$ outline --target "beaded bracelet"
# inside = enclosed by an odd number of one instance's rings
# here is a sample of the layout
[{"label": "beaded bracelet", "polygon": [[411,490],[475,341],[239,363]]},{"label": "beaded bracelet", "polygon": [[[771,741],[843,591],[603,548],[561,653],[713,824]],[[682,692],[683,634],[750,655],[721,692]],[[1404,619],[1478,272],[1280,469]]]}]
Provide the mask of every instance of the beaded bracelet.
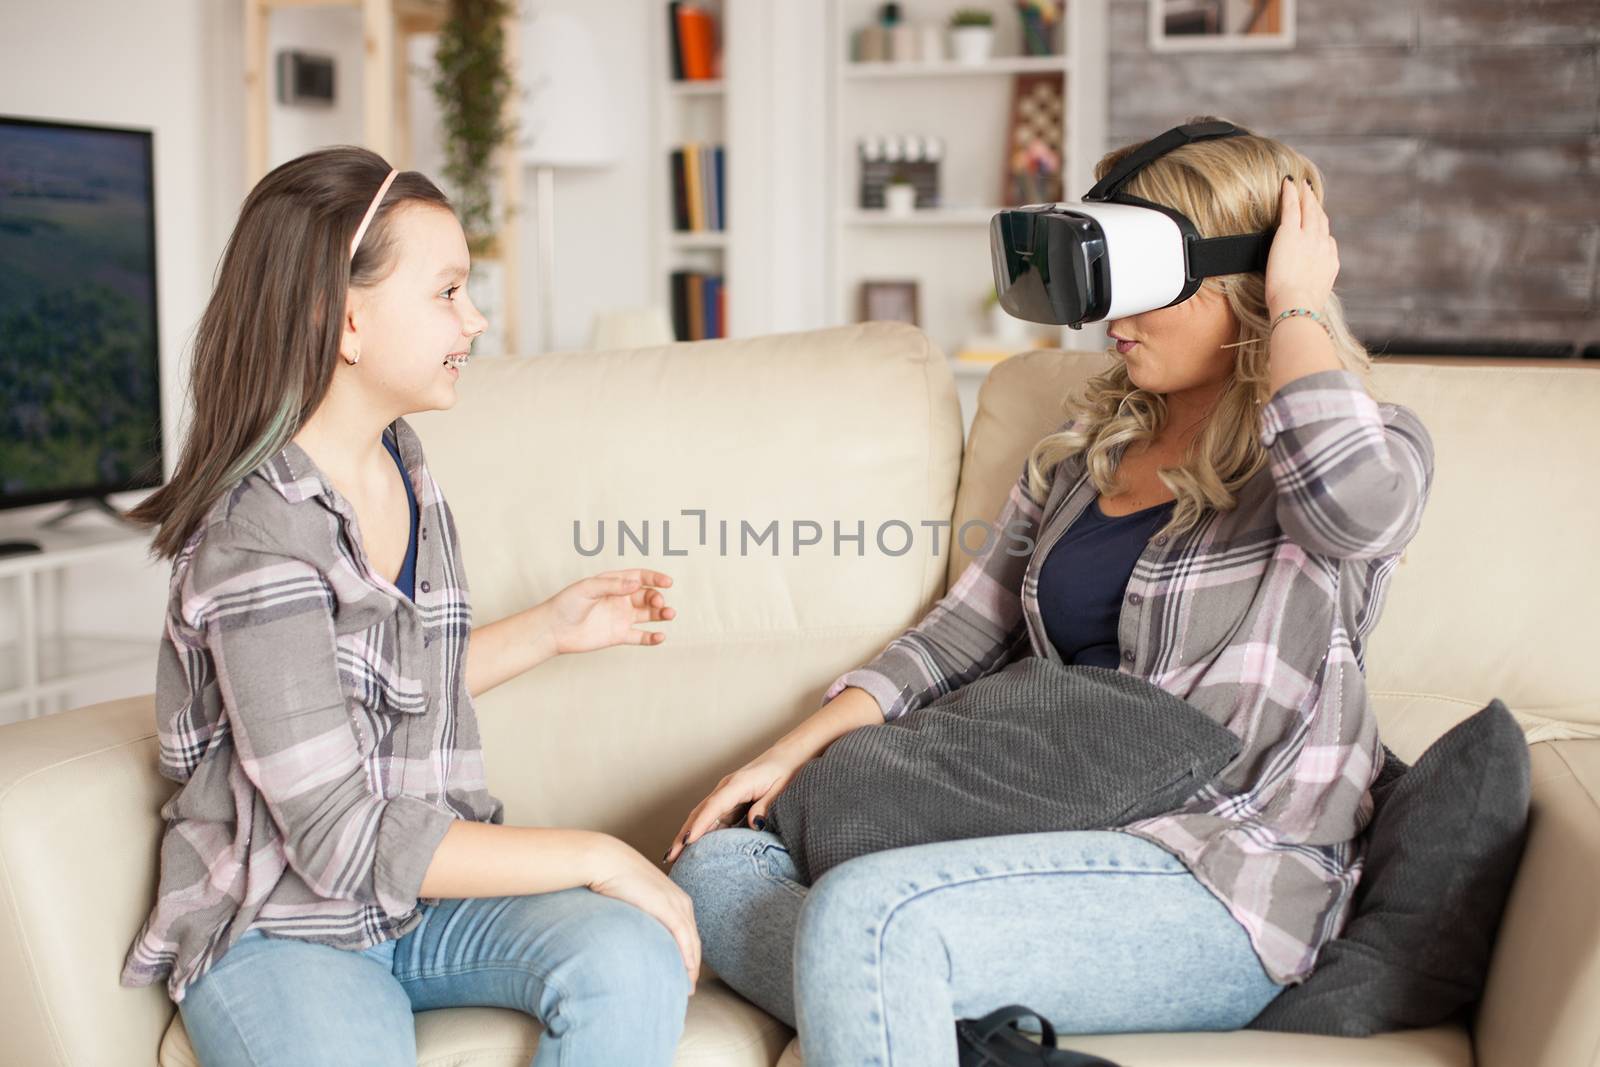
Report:
[{"label": "beaded bracelet", "polygon": [[1274,320],[1268,334],[1281,322],[1288,318],[1298,316],[1307,316],[1323,328],[1332,341],[1332,333],[1331,328],[1323,316],[1314,310],[1302,307],[1295,307],[1284,310]]}]

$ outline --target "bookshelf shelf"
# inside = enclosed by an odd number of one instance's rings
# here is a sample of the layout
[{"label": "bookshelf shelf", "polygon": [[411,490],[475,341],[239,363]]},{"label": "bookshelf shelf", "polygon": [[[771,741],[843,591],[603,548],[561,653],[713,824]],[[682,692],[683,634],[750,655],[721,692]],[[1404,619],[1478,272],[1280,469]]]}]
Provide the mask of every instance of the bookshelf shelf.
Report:
[{"label": "bookshelf shelf", "polygon": [[676,81],[669,83],[669,90],[672,95],[683,97],[698,97],[715,96],[724,92],[724,82],[721,78],[714,80]]},{"label": "bookshelf shelf", "polygon": [[706,231],[692,232],[670,231],[667,236],[668,243],[678,248],[691,249],[699,248],[714,249],[724,249],[729,241],[727,231]]},{"label": "bookshelf shelf", "polygon": [[841,220],[845,225],[867,227],[969,226],[987,226],[995,214],[1004,209],[996,207],[983,207],[922,208],[907,216],[894,216],[880,209],[865,209],[845,210],[841,212]]},{"label": "bookshelf shelf", "polygon": [[1005,75],[1036,72],[1062,72],[1070,70],[1070,60],[1058,55],[998,57],[982,64],[970,64],[951,61],[851,62],[844,64],[842,72],[845,79],[917,79],[965,76]]}]

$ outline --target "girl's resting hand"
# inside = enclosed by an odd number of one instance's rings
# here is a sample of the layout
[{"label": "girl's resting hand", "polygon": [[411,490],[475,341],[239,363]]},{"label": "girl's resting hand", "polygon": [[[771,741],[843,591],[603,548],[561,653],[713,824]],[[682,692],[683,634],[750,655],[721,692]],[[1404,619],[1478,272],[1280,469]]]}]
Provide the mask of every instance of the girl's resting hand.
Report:
[{"label": "girl's resting hand", "polygon": [[751,805],[745,819],[752,828],[758,828],[756,820],[764,820],[765,813],[805,761],[786,758],[769,751],[722,779],[709,795],[693,809],[677,834],[662,862],[673,862],[686,846],[712,830],[730,826],[739,821],[737,810],[744,805]]},{"label": "girl's resting hand", "polygon": [[588,888],[594,892],[620,900],[639,908],[659,921],[667,928],[677,943],[689,976],[691,996],[697,983],[701,959],[701,947],[690,897],[661,871],[631,847],[616,838],[603,837]]},{"label": "girl's resting hand", "polygon": [[1285,180],[1281,187],[1280,220],[1269,253],[1265,276],[1265,289],[1269,318],[1274,319],[1282,311],[1299,305],[1321,313],[1325,310],[1339,269],[1337,242],[1331,235],[1328,216],[1308,181]]},{"label": "girl's resting hand", "polygon": [[665,633],[634,628],[637,623],[672,620],[676,611],[667,605],[660,590],[673,584],[670,576],[650,570],[632,569],[602,573],[575,582],[554,595],[548,602],[555,652],[562,653],[592,651],[620,644],[656,645],[665,640]]}]

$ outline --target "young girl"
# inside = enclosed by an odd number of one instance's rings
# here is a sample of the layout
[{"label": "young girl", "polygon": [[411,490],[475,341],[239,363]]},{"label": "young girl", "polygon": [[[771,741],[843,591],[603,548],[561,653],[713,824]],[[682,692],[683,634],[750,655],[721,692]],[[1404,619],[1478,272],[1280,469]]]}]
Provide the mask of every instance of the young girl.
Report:
[{"label": "young girl", "polygon": [[661,592],[671,580],[651,570],[614,571],[582,580],[527,611],[473,630],[456,526],[405,413],[450,408],[474,338],[487,326],[465,291],[469,262],[463,232],[445,196],[421,173],[395,171],[375,152],[342,146],[310,153],[274,169],[247,196],[193,346],[193,423],[173,479],[131,513],[158,528],[154,552],[174,560],[156,693],[162,771],[182,785],[165,807],[158,900],[127,955],[122,982],[142,986],[164,978],[202,1064],[415,1064],[412,1012],[462,1004],[516,1008],[544,1022],[535,1065],[671,1063],[700,959],[690,900],[657,867],[614,838],[586,831],[505,826],[502,804],[488,793],[472,698],[557,654],[663,640],[635,624],[674,617]]},{"label": "young girl", "polygon": [[[824,707],[758,758],[727,776],[689,816],[666,858],[694,901],[709,964],[733,987],[798,1028],[806,1064],[952,1067],[958,1060],[951,1021],[1019,1002],[1044,1013],[1061,1033],[1240,1028],[1313,967],[1320,947],[1340,932],[1360,871],[1357,837],[1370,816],[1369,787],[1381,766],[1379,736],[1362,677],[1363,642],[1378,620],[1388,577],[1421,520],[1432,476],[1432,440],[1410,408],[1376,402],[1367,389],[1368,356],[1348,330],[1332,287],[1339,265],[1315,166],[1272,138],[1236,136],[1182,145],[1138,172],[1125,192],[1185,213],[1205,237],[1276,230],[1265,271],[1211,278],[1186,302],[1110,322],[1119,362],[1089,382],[1066,427],[1037,443],[995,527],[1023,523],[1036,549],[1015,557],[992,543],[921,623],[826,689]],[[1131,673],[1189,701],[1240,736],[1244,748],[1218,779],[1176,811],[1113,830],[996,836],[878,852],[838,865],[808,890],[762,817],[801,765],[849,730],[901,715],[1028,654]],[[1137,145],[1101,160],[1101,178]],[[749,829],[728,827],[748,804]]]}]

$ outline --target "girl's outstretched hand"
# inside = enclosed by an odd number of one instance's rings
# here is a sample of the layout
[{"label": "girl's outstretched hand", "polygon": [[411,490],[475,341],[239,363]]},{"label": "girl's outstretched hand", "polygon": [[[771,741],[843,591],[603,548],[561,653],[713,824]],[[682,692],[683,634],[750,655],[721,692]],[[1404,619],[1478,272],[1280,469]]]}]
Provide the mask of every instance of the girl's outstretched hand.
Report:
[{"label": "girl's outstretched hand", "polygon": [[1306,307],[1320,313],[1325,310],[1339,269],[1337,243],[1330,233],[1329,219],[1308,180],[1296,181],[1286,178],[1280,189],[1280,221],[1270,249],[1265,275],[1265,290],[1269,319],[1275,319],[1280,312],[1290,307]]},{"label": "girl's outstretched hand", "polygon": [[555,650],[560,653],[587,652],[621,644],[656,645],[665,640],[665,633],[634,628],[637,623],[672,620],[676,610],[667,606],[661,590],[672,585],[672,579],[663,573],[640,569],[601,573],[578,581],[561,590],[548,601]]}]

